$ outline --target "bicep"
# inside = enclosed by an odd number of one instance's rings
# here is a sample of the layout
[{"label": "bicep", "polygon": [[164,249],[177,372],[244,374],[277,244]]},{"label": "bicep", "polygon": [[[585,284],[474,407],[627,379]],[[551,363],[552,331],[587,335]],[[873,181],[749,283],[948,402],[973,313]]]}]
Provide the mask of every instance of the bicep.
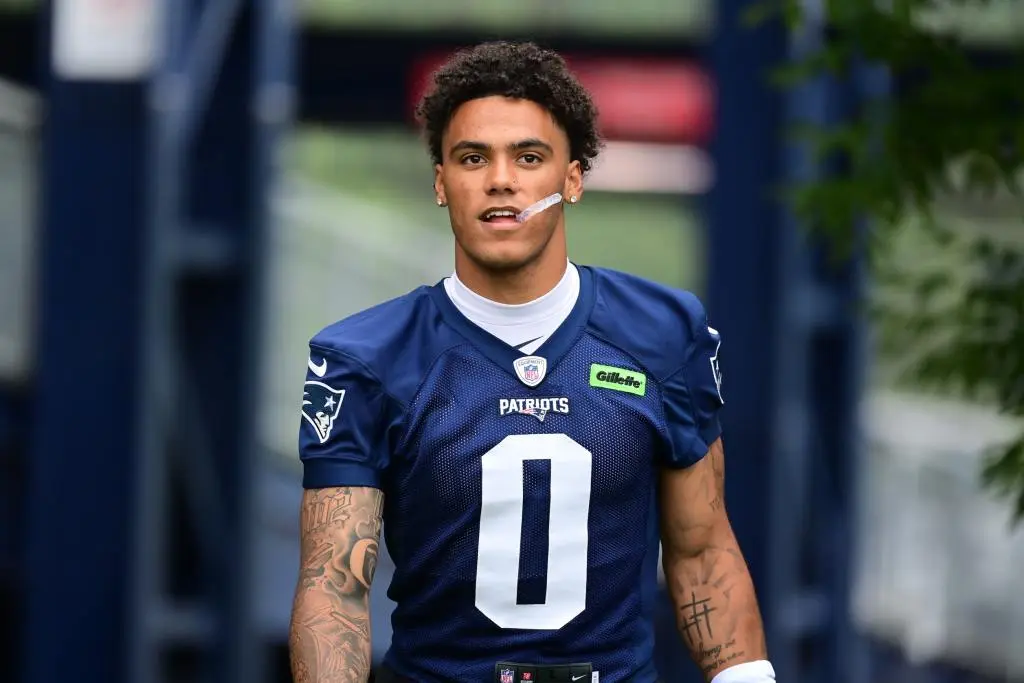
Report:
[{"label": "bicep", "polygon": [[304,490],[301,505],[300,536],[301,586],[307,589],[329,587],[340,596],[366,597],[376,568],[384,498],[381,490],[370,487],[330,487]]},{"label": "bicep", "polygon": [[712,443],[704,457],[689,467],[677,469],[664,469],[661,474],[659,485],[662,542],[666,554],[683,555],[698,553],[709,545],[718,534],[728,531],[729,527],[724,502],[724,450],[721,438],[717,438]]}]

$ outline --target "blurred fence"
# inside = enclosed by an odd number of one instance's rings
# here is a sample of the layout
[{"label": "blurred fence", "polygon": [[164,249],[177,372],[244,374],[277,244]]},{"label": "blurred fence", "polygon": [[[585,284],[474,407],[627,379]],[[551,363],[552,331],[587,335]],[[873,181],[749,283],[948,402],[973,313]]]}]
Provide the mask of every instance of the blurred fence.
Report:
[{"label": "blurred fence", "polygon": [[32,303],[33,299],[35,226],[39,137],[38,132],[40,118],[38,101],[33,94],[0,80],[0,380],[21,383],[27,379],[31,357]]},{"label": "blurred fence", "polygon": [[882,392],[872,396],[864,415],[869,441],[862,477],[853,615],[863,630],[903,650],[910,660],[921,663],[945,662],[1001,680],[1024,681],[1024,530],[1010,531],[1008,506],[980,489],[980,471],[986,450],[1015,436],[1021,425],[999,417],[989,410],[949,400]]}]

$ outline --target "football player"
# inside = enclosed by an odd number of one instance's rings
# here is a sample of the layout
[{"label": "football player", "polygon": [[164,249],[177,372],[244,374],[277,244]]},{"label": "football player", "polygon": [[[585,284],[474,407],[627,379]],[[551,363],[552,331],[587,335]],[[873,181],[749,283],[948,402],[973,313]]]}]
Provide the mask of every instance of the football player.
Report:
[{"label": "football player", "polygon": [[559,56],[529,43],[495,42],[460,52],[434,74],[433,87],[418,106],[435,170],[436,203],[448,212],[455,240],[455,271],[450,277],[326,327],[311,340],[299,436],[305,483],[301,517],[301,574],[294,604],[290,641],[294,679],[299,683],[366,681],[371,667],[368,601],[382,528],[395,568],[388,595],[394,601],[393,636],[378,681],[565,681],[654,682],[652,614],[657,596],[659,550],[681,637],[708,682],[757,683],[774,680],[753,585],[725,511],[722,437],[717,415],[721,406],[720,339],[696,297],[631,275],[572,263],[567,257],[566,212],[584,198],[584,178],[600,148],[594,104]]}]

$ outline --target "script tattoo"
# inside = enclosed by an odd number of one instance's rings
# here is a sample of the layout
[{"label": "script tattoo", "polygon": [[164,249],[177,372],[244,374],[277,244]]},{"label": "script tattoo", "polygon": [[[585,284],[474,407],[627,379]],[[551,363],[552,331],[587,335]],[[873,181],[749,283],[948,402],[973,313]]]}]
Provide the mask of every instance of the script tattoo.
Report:
[{"label": "script tattoo", "polygon": [[295,683],[350,683],[367,681],[370,670],[370,625],[368,597],[376,567],[384,496],[377,489],[344,487],[308,491],[304,492],[301,516],[301,565],[290,630],[290,646],[292,673]]}]

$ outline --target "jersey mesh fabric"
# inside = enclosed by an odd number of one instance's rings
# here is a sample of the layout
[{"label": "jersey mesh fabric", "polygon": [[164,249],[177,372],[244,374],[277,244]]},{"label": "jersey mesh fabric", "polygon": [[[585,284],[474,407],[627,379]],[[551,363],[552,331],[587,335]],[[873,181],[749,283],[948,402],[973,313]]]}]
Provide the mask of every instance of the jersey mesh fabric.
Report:
[{"label": "jersey mesh fabric", "polygon": [[[392,458],[386,477],[385,535],[397,568],[388,594],[398,605],[393,617],[394,637],[386,661],[395,670],[418,681],[491,681],[495,662],[504,660],[537,663],[593,662],[603,681],[653,681],[653,638],[650,621],[656,579],[657,537],[654,488],[656,454],[665,437],[658,387],[649,377],[645,396],[588,386],[591,362],[638,370],[636,362],[608,343],[584,334],[536,388],[529,388],[467,344],[450,350],[435,364],[409,406],[405,439]],[[558,630],[502,629],[475,607],[482,487],[481,457],[507,436],[522,434],[565,434],[592,453],[587,562],[585,610]],[[547,514],[550,472],[544,460],[525,461],[523,520],[519,596],[530,602],[544,602],[548,555],[560,552],[548,542]],[[499,414],[499,398],[568,397],[569,414],[548,413],[542,421],[532,414]]]}]

